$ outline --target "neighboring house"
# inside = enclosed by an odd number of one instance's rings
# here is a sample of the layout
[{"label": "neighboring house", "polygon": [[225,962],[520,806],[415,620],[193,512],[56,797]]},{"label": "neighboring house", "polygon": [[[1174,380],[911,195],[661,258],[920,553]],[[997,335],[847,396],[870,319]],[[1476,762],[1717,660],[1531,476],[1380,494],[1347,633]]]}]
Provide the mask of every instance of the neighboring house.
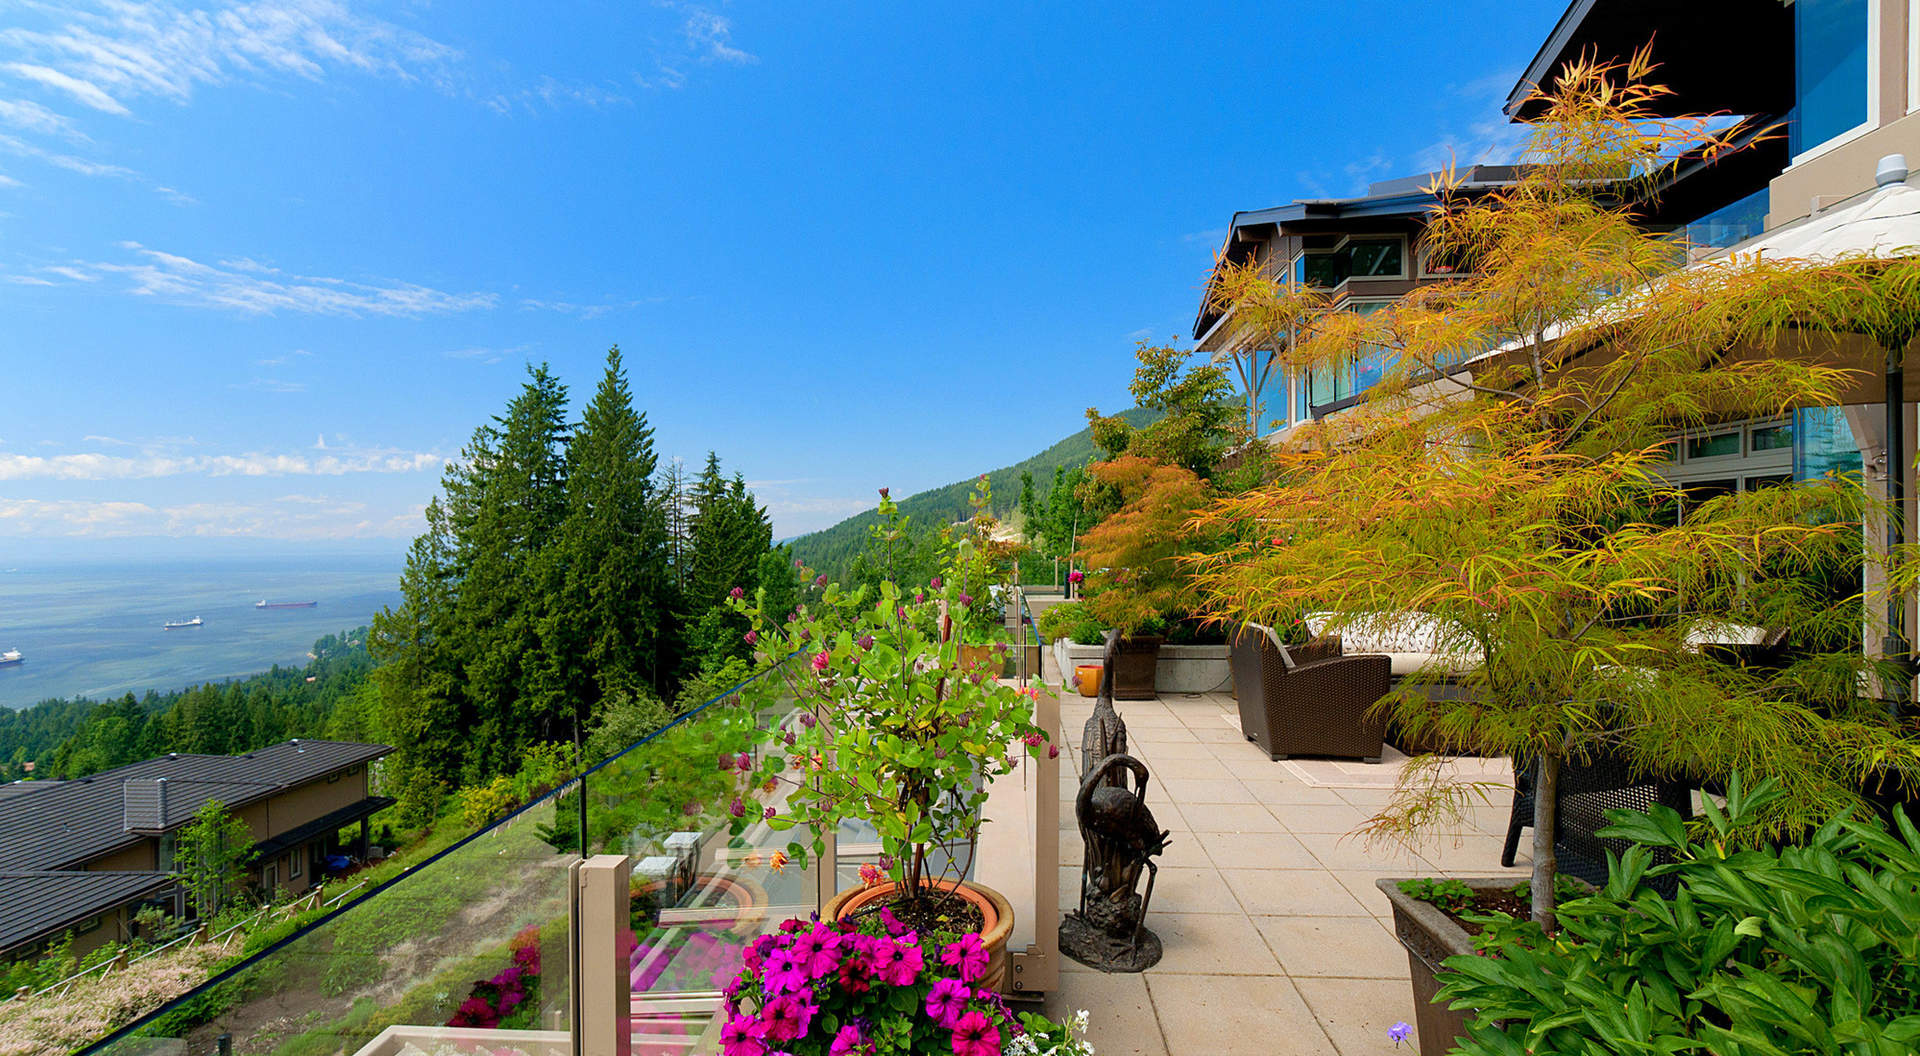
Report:
[{"label": "neighboring house", "polygon": [[76,954],[133,937],[133,916],[143,904],[156,904],[177,915],[185,911],[172,878],[176,835],[207,802],[217,800],[250,827],[255,840],[252,879],[262,892],[302,892],[319,882],[323,857],[335,848],[338,829],[359,823],[359,845],[364,854],[368,817],[394,800],[371,794],[369,764],[393,750],[385,745],[295,739],[240,756],[168,755],[70,781],[19,782],[0,786],[0,959],[16,958],[72,932]]}]

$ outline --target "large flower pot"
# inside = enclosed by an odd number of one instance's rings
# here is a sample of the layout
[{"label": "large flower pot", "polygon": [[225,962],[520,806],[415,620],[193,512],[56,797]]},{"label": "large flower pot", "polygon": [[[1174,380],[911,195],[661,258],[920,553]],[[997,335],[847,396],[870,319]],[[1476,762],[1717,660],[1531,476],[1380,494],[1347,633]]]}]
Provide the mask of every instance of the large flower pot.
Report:
[{"label": "large flower pot", "polygon": [[[1375,881],[1393,907],[1395,935],[1407,951],[1415,1010],[1416,1039],[1421,1056],[1444,1056],[1455,1048],[1455,1038],[1465,1036],[1469,1012],[1454,1010],[1433,1001],[1440,985],[1436,975],[1447,957],[1476,952],[1467,931],[1432,903],[1413,898],[1398,889],[1399,878],[1382,878]],[[1497,879],[1469,879],[1462,882],[1474,890],[1512,890],[1516,877]]]},{"label": "large flower pot", "polygon": [[[960,881],[957,886],[950,880],[938,883],[942,890],[956,892],[979,909],[983,918],[980,938],[990,957],[987,971],[979,986],[1003,993],[1010,960],[1005,945],[1013,927],[1013,910],[1006,898],[993,889],[971,881]],[[842,889],[821,910],[822,919],[835,921],[894,892],[895,886],[890,882]]]},{"label": "large flower pot", "polygon": [[1158,657],[1163,638],[1157,635],[1120,636],[1114,656],[1113,695],[1116,700],[1142,700],[1155,698]]}]

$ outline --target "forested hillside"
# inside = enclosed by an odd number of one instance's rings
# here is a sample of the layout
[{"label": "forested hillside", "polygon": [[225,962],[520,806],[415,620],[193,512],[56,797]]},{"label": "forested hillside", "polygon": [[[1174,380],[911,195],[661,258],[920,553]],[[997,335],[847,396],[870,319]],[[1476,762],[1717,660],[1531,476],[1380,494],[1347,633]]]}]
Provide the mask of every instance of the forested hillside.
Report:
[{"label": "forested hillside", "polygon": [[[995,500],[996,514],[1009,521],[1024,503],[1023,476],[1029,479],[1043,501],[1057,469],[1079,469],[1100,453],[1089,427],[1073,434],[1021,462],[986,473]],[[836,579],[845,574],[864,544],[870,527],[879,523],[876,511],[868,510],[821,531],[796,538],[790,544],[796,558]],[[978,484],[978,476],[915,494],[899,502],[900,510],[921,528],[966,520],[972,512],[968,499]],[[1135,407],[1116,416],[1139,428],[1159,417],[1157,412]]]}]

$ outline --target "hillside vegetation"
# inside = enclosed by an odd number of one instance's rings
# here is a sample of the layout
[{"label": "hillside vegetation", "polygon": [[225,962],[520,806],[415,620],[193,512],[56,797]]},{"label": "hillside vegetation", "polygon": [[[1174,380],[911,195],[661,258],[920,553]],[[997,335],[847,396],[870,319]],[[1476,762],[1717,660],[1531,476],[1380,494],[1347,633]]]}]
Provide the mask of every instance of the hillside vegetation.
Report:
[{"label": "hillside vegetation", "polygon": [[[1101,454],[1090,427],[1082,429],[1021,462],[987,472],[998,515],[1010,522],[1019,503],[1023,473],[1031,474],[1034,486],[1043,496],[1057,468],[1079,468]],[[829,528],[796,538],[790,545],[795,556],[812,568],[838,579],[850,564],[868,536],[869,528],[879,523],[877,510],[866,510]],[[967,499],[977,486],[978,475],[921,492],[898,502],[901,511],[917,526],[949,524],[967,519],[973,513]],[[1143,427],[1159,417],[1159,412],[1135,407],[1116,415],[1135,427]]]}]

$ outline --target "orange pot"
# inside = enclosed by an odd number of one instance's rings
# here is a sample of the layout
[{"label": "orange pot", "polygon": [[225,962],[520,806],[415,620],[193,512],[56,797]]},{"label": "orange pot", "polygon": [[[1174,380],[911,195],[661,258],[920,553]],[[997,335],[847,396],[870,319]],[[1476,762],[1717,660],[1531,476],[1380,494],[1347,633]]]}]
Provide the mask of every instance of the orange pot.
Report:
[{"label": "orange pot", "polygon": [[1102,665],[1080,665],[1075,668],[1075,683],[1081,695],[1085,697],[1094,697],[1098,695],[1102,672]]},{"label": "orange pot", "polygon": [[[937,884],[941,889],[955,893],[974,905],[981,913],[983,921],[979,936],[990,957],[988,969],[980,984],[982,988],[1004,993],[1010,958],[1005,948],[1013,925],[1013,909],[1004,896],[991,888],[969,881],[960,881],[957,886],[950,881]],[[835,921],[861,907],[896,890],[894,883],[888,882],[846,889],[839,892],[821,909],[822,919]]]}]

